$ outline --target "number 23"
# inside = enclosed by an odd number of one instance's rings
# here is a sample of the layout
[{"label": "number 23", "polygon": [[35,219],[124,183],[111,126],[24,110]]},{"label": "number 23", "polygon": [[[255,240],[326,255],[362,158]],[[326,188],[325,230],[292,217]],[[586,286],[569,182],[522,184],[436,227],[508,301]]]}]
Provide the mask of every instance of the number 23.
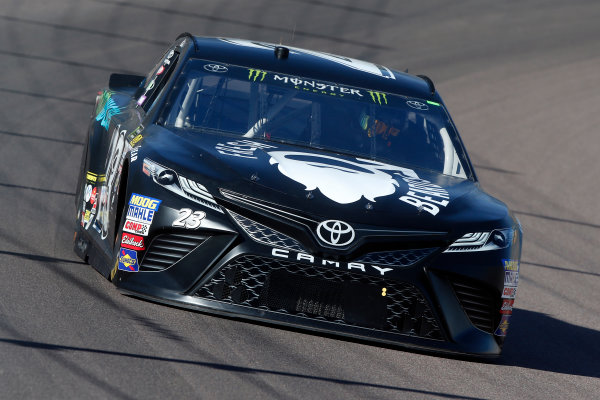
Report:
[{"label": "number 23", "polygon": [[202,221],[205,217],[206,213],[202,211],[197,211],[193,212],[190,208],[183,208],[178,211],[179,216],[175,220],[172,224],[173,227],[184,227],[188,229],[196,229],[200,226]]}]

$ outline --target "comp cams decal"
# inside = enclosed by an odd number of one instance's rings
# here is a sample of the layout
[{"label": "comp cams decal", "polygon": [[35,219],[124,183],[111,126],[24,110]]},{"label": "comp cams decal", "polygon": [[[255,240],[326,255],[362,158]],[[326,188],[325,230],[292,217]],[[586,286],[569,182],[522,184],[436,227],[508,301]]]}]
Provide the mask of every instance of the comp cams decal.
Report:
[{"label": "comp cams decal", "polygon": [[355,162],[328,155],[300,152],[278,151],[270,151],[270,165],[276,165],[281,173],[291,179],[305,186],[305,190],[310,191],[318,188],[324,196],[340,204],[348,204],[358,201],[363,197],[370,201],[375,202],[375,198],[394,194],[399,186],[398,178],[407,184],[409,191],[398,199],[415,207],[420,211],[425,211],[432,215],[437,215],[442,207],[446,207],[449,203],[449,194],[445,189],[419,177],[413,170],[376,161],[357,158]]},{"label": "comp cams decal", "polygon": [[147,236],[149,231],[150,225],[150,224],[143,223],[135,221],[130,220],[126,220],[124,224],[123,231],[132,233],[144,236]]}]

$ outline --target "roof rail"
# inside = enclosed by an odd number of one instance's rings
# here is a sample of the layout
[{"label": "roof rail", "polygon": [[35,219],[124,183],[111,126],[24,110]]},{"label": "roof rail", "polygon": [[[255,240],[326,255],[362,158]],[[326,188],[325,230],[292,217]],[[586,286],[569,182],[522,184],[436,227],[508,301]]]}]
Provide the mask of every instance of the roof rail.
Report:
[{"label": "roof rail", "polygon": [[184,37],[189,37],[194,45],[194,48],[197,53],[198,50],[197,45],[195,39],[195,38],[192,34],[188,32],[183,32],[185,33],[181,33],[176,39],[177,40]]},{"label": "roof rail", "polygon": [[436,90],[433,82],[428,76],[424,75],[417,75],[418,77],[422,79],[427,83],[429,88],[431,92],[431,94],[434,94]]}]

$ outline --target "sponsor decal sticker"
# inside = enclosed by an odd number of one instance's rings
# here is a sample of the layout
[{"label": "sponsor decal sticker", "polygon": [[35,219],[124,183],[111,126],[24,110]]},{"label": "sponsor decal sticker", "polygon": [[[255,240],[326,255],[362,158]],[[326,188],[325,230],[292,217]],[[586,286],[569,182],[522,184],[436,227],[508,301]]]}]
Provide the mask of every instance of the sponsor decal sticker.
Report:
[{"label": "sponsor decal sticker", "polygon": [[92,192],[92,186],[89,184],[87,184],[84,191],[84,200],[86,203],[90,201],[91,196]]},{"label": "sponsor decal sticker", "polygon": [[515,287],[505,287],[503,290],[502,296],[500,296],[504,299],[514,299],[516,295],[517,288]]},{"label": "sponsor decal sticker", "polygon": [[118,259],[118,269],[130,272],[138,272],[139,268],[137,257],[137,253],[136,251],[124,248],[120,248]]},{"label": "sponsor decal sticker", "polygon": [[502,261],[505,273],[504,284],[505,287],[518,287],[519,271],[519,260],[503,259]]},{"label": "sponsor decal sticker", "polygon": [[145,248],[144,241],[144,237],[133,234],[124,232],[122,235],[121,246],[122,247],[134,250],[144,250]]},{"label": "sponsor decal sticker", "polygon": [[94,205],[94,209],[95,208],[97,199],[97,187],[94,187],[91,192],[90,198],[89,201],[91,202],[89,203]]},{"label": "sponsor decal sticker", "polygon": [[509,320],[511,316],[512,315],[502,315],[499,325],[494,334],[497,336],[506,336],[508,330],[509,324]]},{"label": "sponsor decal sticker", "polygon": [[500,311],[501,314],[505,314],[509,315],[512,314],[513,305],[514,303],[514,299],[504,299]]},{"label": "sponsor decal sticker", "polygon": [[211,72],[220,73],[224,73],[228,71],[228,69],[226,66],[217,64],[205,64],[203,68],[207,71]]},{"label": "sponsor decal sticker", "polygon": [[312,80],[307,80],[295,77],[281,76],[276,73],[273,77],[273,81],[280,81],[284,83],[293,85],[296,90],[311,91],[309,92],[343,97],[347,94],[356,96],[364,97],[360,90],[351,88],[343,87],[336,84],[325,83]]},{"label": "sponsor decal sticker", "polygon": [[129,202],[129,208],[127,212],[127,219],[144,223],[151,224],[155,214],[159,207],[161,202],[161,200],[156,199],[134,193],[133,192],[131,198]]},{"label": "sponsor decal sticker", "polygon": [[410,100],[405,103],[410,107],[418,110],[425,111],[429,109],[428,105],[419,101],[414,100]]},{"label": "sponsor decal sticker", "polygon": [[86,180],[91,183],[95,183],[97,180],[97,174],[91,172],[87,172],[86,176]]},{"label": "sponsor decal sticker", "polygon": [[130,156],[130,160],[132,163],[136,161],[138,157],[139,146],[131,150]]},{"label": "sponsor decal sticker", "polygon": [[133,221],[128,219],[125,222],[123,229],[124,232],[128,232],[133,233],[138,235],[147,236],[149,231],[150,225],[151,224],[142,223],[137,221]]},{"label": "sponsor decal sticker", "polygon": [[254,69],[248,69],[249,72],[248,79],[255,82],[257,81],[257,79],[262,82],[267,74],[267,72],[262,70]]},{"label": "sponsor decal sticker", "polygon": [[379,105],[386,104],[387,104],[387,99],[386,94],[382,92],[368,91],[374,103],[378,103]]},{"label": "sponsor decal sticker", "polygon": [[110,281],[113,281],[114,277],[116,274],[118,270],[118,268],[119,260],[117,259],[113,268],[111,271],[110,276]]}]

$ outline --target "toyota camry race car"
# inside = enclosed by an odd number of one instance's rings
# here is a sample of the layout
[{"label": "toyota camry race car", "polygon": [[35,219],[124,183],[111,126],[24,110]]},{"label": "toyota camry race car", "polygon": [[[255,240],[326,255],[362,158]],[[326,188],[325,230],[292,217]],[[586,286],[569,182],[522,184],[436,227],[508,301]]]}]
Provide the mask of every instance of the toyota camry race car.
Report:
[{"label": "toyota camry race car", "polygon": [[414,76],[371,63],[325,53],[244,40],[196,37],[183,33],[145,76],[112,74],[107,88],[99,93],[87,135],[76,199],[75,252],[127,294],[176,306],[407,347],[492,357],[499,354],[509,325],[518,282],[522,238],[520,224],[504,204],[483,192],[455,127],[432,81],[424,76]]}]

